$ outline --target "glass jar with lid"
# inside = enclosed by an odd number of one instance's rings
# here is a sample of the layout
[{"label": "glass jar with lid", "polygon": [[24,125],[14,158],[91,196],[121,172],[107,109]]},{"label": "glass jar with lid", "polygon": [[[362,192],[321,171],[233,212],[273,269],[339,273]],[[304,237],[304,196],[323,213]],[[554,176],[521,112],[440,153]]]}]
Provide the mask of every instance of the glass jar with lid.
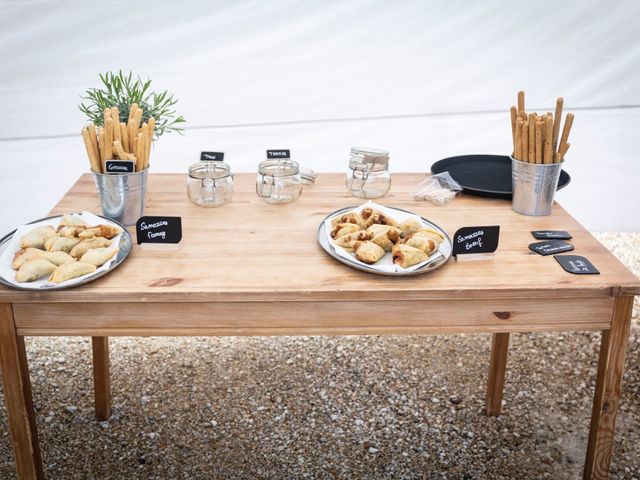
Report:
[{"label": "glass jar with lid", "polygon": [[206,151],[201,157],[203,160],[190,166],[187,184],[188,198],[197,205],[205,207],[218,207],[227,203],[231,200],[233,192],[233,180],[229,165],[221,161],[204,160]]},{"label": "glass jar with lid", "polygon": [[258,167],[258,173],[256,181],[256,191],[259,197],[270,203],[279,204],[292,202],[296,200],[300,197],[302,189],[302,181],[299,164],[289,158],[269,158],[260,163]]},{"label": "glass jar with lid", "polygon": [[346,179],[346,187],[353,196],[360,198],[370,199],[382,197],[389,191],[391,184],[391,176],[388,168],[389,162],[389,151],[370,148],[354,147],[350,151],[349,168]]}]

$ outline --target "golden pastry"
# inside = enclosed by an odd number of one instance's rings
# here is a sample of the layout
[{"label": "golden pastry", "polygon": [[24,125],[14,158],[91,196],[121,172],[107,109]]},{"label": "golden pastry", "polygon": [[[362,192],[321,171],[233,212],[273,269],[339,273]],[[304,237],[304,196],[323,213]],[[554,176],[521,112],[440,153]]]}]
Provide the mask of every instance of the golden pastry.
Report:
[{"label": "golden pastry", "polygon": [[79,243],[70,251],[70,255],[78,260],[80,258],[88,251],[95,248],[102,248],[110,246],[112,241],[103,237],[95,237],[90,239],[84,240]]},{"label": "golden pastry", "polygon": [[393,247],[392,251],[393,263],[400,266],[400,267],[407,268],[425,261],[428,259],[428,255],[423,251],[409,245],[403,244],[398,244]]},{"label": "golden pastry", "polygon": [[43,259],[34,259],[26,262],[19,268],[16,274],[16,281],[21,282],[31,282],[50,274],[56,269],[55,265]]},{"label": "golden pastry", "polygon": [[103,237],[109,239],[111,239],[121,233],[122,229],[116,226],[110,225],[101,224],[96,226],[88,228],[78,233],[78,237],[82,239],[87,239],[97,237]]},{"label": "golden pastry", "polygon": [[384,249],[375,243],[371,241],[356,241],[353,246],[356,258],[363,262],[368,264],[372,264],[376,262],[383,257],[385,253]]},{"label": "golden pastry", "polygon": [[49,279],[50,282],[57,284],[94,272],[96,270],[96,266],[80,262],[70,262],[56,267]]}]

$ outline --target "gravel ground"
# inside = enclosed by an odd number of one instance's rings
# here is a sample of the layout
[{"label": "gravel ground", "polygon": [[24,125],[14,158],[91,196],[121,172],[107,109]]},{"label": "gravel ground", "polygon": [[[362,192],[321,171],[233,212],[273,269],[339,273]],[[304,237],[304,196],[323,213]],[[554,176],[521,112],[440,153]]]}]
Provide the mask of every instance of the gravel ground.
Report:
[{"label": "gravel ground", "polygon": [[[595,379],[599,335],[590,333],[516,334],[512,336],[503,415],[491,419],[482,414],[490,346],[489,335],[348,337],[204,338],[111,338],[114,415],[107,423],[94,421],[90,340],[82,338],[28,338],[27,343],[40,441],[48,479],[111,479],[360,478],[495,479],[535,478],[574,479],[581,476]],[[611,479],[640,478],[640,325],[636,303],[611,472]],[[640,275],[640,234],[598,234],[598,238]],[[15,478],[4,402],[0,399],[0,479]]]}]

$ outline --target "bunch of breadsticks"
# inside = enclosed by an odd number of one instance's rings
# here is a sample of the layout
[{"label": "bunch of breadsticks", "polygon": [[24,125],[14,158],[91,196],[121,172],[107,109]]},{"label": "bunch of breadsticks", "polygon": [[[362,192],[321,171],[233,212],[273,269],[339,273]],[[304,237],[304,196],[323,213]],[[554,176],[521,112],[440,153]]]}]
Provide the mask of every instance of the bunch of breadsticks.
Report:
[{"label": "bunch of breadsticks", "polygon": [[82,130],[82,134],[92,171],[99,173],[105,173],[105,161],[110,160],[126,160],[133,161],[135,172],[141,171],[149,166],[150,153],[155,127],[155,117],[150,117],[147,122],[142,123],[143,110],[135,103],[131,105],[127,123],[120,121],[120,115],[117,107],[105,108],[104,113],[104,125],[97,128],[93,123],[87,126]]},{"label": "bunch of breadsticks", "polygon": [[525,96],[524,91],[518,91],[518,106],[511,106],[511,124],[514,149],[513,156],[516,160],[530,163],[545,164],[558,163],[562,161],[570,146],[568,139],[574,117],[572,113],[567,114],[561,136],[560,130],[563,106],[563,98],[559,97],[556,102],[555,116],[551,111],[539,116],[535,112],[527,114],[525,110]]}]

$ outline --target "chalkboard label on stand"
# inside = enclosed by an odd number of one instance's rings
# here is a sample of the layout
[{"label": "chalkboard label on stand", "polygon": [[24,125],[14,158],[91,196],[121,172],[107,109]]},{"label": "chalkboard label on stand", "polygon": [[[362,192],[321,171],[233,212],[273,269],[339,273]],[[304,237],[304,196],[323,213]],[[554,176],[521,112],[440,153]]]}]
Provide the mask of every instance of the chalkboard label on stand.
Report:
[{"label": "chalkboard label on stand", "polygon": [[202,151],[201,154],[200,160],[203,161],[223,161],[224,159],[224,152],[210,152]]},{"label": "chalkboard label on stand", "polygon": [[289,159],[290,157],[290,150],[288,149],[282,149],[278,150],[267,150],[267,158],[270,159]]},{"label": "chalkboard label on stand", "polygon": [[463,227],[457,230],[453,238],[453,256],[468,254],[491,253],[496,251],[498,246],[500,226],[475,226],[473,227]]},{"label": "chalkboard label on stand", "polygon": [[178,244],[182,238],[182,234],[181,217],[151,216],[144,216],[139,219],[136,224],[136,228],[137,244],[149,243],[160,244]]},{"label": "chalkboard label on stand", "polygon": [[599,271],[589,260],[582,256],[574,255],[555,255],[554,257],[562,267],[566,271],[573,274],[599,274]]},{"label": "chalkboard label on stand", "polygon": [[559,240],[550,240],[548,241],[538,242],[530,244],[529,249],[543,256],[561,253],[574,250],[574,246],[572,244]]},{"label": "chalkboard label on stand", "polygon": [[105,173],[109,174],[126,173],[133,173],[135,165],[133,161],[125,160],[107,160],[105,163]]},{"label": "chalkboard label on stand", "polygon": [[538,231],[533,231],[531,232],[534,238],[541,240],[567,240],[572,238],[571,234],[567,231],[551,230],[542,230]]}]

